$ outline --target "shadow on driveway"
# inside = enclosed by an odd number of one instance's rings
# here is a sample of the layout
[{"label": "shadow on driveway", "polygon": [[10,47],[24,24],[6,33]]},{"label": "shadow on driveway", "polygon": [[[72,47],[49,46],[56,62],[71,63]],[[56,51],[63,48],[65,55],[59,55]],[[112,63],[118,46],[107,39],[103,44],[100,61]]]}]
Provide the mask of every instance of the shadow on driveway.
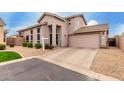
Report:
[{"label": "shadow on driveway", "polygon": [[5,81],[93,81],[97,79],[93,79],[87,76],[73,71],[56,65],[42,60],[40,59],[34,58],[32,59],[31,59],[24,61],[19,62],[6,65],[2,66],[0,66],[0,80]]}]

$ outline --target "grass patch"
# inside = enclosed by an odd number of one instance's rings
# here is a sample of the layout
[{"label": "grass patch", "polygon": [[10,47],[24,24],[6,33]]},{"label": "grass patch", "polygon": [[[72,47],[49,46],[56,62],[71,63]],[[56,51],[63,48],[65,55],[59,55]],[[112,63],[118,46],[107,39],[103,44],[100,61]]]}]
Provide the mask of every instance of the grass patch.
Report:
[{"label": "grass patch", "polygon": [[23,57],[19,54],[15,52],[10,52],[6,51],[8,52],[0,52],[0,63],[3,62],[12,60],[21,58]]}]

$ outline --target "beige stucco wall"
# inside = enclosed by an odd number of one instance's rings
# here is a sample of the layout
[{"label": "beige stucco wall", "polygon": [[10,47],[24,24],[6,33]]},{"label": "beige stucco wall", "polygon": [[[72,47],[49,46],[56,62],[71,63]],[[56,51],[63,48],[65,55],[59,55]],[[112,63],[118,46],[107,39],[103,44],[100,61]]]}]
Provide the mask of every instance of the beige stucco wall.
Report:
[{"label": "beige stucco wall", "polygon": [[[42,34],[40,34],[44,36],[44,38],[48,38],[46,39],[45,40],[45,44],[49,44],[50,43],[49,30],[47,25],[42,26],[42,27],[41,31],[42,29]],[[42,37],[43,36],[41,36],[41,37]]]},{"label": "beige stucco wall", "polygon": [[1,25],[0,28],[0,44],[4,44],[5,43],[4,40],[4,29]]},{"label": "beige stucco wall", "polygon": [[101,32],[99,33],[100,37],[100,47],[105,48],[109,47],[108,46],[108,35],[106,30],[105,32]]},{"label": "beige stucco wall", "polygon": [[115,37],[116,45],[116,47],[120,48],[118,47],[120,47],[119,44],[119,36],[117,34]]},{"label": "beige stucco wall", "polygon": [[37,42],[37,28],[40,28],[40,43],[42,43],[42,36],[45,36],[43,37],[48,38],[48,39],[45,40],[45,43],[48,44],[49,44],[49,35],[49,30],[47,25],[42,25],[42,26],[34,28],[27,30],[26,30],[23,32],[22,32],[25,39],[26,39],[27,34],[29,37],[29,42],[31,42],[31,37],[30,39],[31,34],[31,30],[33,30],[33,44],[35,45]]},{"label": "beige stucco wall", "polygon": [[45,18],[44,16],[40,23],[48,22],[47,23],[49,24],[47,25],[52,25],[53,35],[52,33],[53,37],[52,35],[53,39],[52,37],[53,45],[56,46],[56,25],[61,26],[61,34],[60,39],[62,48],[63,46],[67,46],[68,45],[67,41],[68,37],[67,24],[67,22],[65,21],[63,21],[54,17],[46,15]]},{"label": "beige stucco wall", "polygon": [[[31,36],[30,38],[31,34],[31,30],[33,30],[33,35],[32,33],[33,37],[33,44],[36,44],[37,42],[37,28],[40,28],[41,29],[40,34],[41,35],[40,38],[42,38],[42,31],[43,27],[41,26],[39,27],[38,27],[26,30],[23,32],[22,32],[25,39],[26,39],[27,34],[29,37],[29,42],[31,42]],[[41,40],[40,41],[41,43]]]},{"label": "beige stucco wall", "polygon": [[[40,22],[41,24],[45,22],[47,22],[47,25],[44,25],[40,26],[41,30],[40,33],[41,37],[41,39],[43,35],[46,39],[47,38],[49,39],[44,42],[49,44],[50,40],[49,35],[49,31],[48,26],[52,25],[52,40],[53,46],[56,46],[56,26],[61,26],[61,34],[59,38],[60,38],[61,46],[64,47],[69,45],[72,46],[76,47],[77,45],[77,47],[81,46],[94,48],[105,47],[107,46],[108,37],[107,32],[104,32],[104,36],[103,34],[99,32],[98,34],[94,33],[91,33],[87,35],[85,33],[84,35],[82,34],[77,36],[77,35],[69,37],[69,34],[72,34],[73,32],[81,27],[86,25],[84,19],[83,21],[82,17],[74,17],[70,19],[69,18],[71,25],[70,23],[70,26],[68,21],[64,21],[52,16],[47,15],[45,16],[44,16],[42,20]],[[37,27],[32,29],[33,31],[33,44],[37,43]],[[24,31],[23,35],[25,38],[28,34],[29,37],[29,41],[30,41],[31,29]],[[42,40],[39,41],[42,42]],[[88,43],[90,42],[91,44]],[[94,42],[91,42],[92,41]],[[84,45],[81,45],[82,44]]]},{"label": "beige stucco wall", "polygon": [[[74,17],[70,19],[70,25],[68,25],[68,30],[69,34],[71,34],[78,29],[83,26],[85,26],[85,21],[81,18],[83,17]],[[68,22],[69,24],[69,21]]]},{"label": "beige stucco wall", "polygon": [[119,36],[119,48],[123,50],[124,52],[124,35],[120,35],[122,36]]},{"label": "beige stucco wall", "polygon": [[100,38],[99,40],[99,34],[82,34],[78,35],[74,35],[69,37],[69,46],[72,47],[77,47],[90,48],[99,48],[100,46],[100,40],[99,42]]}]

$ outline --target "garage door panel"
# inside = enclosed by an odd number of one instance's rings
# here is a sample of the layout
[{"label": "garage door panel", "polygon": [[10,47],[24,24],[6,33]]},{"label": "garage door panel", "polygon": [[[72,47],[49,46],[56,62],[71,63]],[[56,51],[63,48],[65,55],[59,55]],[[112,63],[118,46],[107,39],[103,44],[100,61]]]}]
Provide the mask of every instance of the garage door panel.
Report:
[{"label": "garage door panel", "polygon": [[69,46],[72,47],[78,47],[91,48],[99,48],[100,43],[99,45],[100,41],[99,43],[99,34],[90,34],[88,35],[78,35],[70,36],[69,39]]}]

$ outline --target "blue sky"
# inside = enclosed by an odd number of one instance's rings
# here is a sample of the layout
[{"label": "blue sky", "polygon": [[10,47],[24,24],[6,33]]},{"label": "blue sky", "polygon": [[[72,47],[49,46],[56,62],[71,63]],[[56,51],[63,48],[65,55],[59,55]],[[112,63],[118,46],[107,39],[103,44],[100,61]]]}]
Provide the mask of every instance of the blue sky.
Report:
[{"label": "blue sky", "polygon": [[[120,33],[124,32],[124,13],[122,12],[83,12],[81,13],[85,15],[84,16],[89,25],[107,23],[109,24],[109,35],[112,36],[119,34],[122,34]],[[43,13],[35,12],[1,12],[0,15],[0,17],[4,20],[6,24],[6,28],[9,29],[9,34],[7,35],[12,35],[17,34],[16,31],[20,29],[31,25],[36,24],[36,23],[38,19],[42,14]],[[65,16],[69,16],[75,14],[80,14],[77,12],[59,12],[55,13],[57,14],[64,17]]]}]

